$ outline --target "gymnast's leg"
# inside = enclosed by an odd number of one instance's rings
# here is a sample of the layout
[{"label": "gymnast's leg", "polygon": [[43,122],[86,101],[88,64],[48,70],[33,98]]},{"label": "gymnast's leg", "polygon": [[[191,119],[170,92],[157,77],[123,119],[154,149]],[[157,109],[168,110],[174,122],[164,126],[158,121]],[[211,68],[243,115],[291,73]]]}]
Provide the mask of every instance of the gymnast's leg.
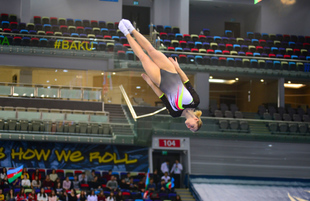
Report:
[{"label": "gymnast's leg", "polygon": [[138,43],[140,44],[142,48],[146,50],[148,54],[152,59],[157,66],[162,69],[172,73],[177,73],[173,65],[168,59],[162,52],[156,50],[152,45],[144,36],[134,29],[134,28],[129,20],[127,20],[123,19],[122,21],[129,31],[129,32],[133,34]]}]

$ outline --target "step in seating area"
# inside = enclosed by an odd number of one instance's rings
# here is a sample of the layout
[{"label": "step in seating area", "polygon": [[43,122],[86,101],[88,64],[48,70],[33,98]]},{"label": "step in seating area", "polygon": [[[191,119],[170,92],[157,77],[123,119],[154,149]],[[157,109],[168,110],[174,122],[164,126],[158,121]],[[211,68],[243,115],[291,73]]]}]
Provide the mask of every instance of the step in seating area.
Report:
[{"label": "step in seating area", "polygon": [[301,108],[297,108],[297,109],[289,107],[287,108],[282,107],[278,107],[278,108],[271,105],[268,105],[266,108],[263,104],[258,107],[258,114],[261,119],[270,120],[274,120],[278,122],[270,122],[266,124],[266,125],[272,133],[296,134],[309,134],[310,128],[310,111],[309,107],[306,112]]},{"label": "step in seating area", "polygon": [[50,109],[44,108],[4,107],[0,107],[0,117],[0,130],[3,130],[7,132],[34,132],[45,133],[43,132],[52,133],[61,133],[96,134],[111,134],[111,129],[109,123],[109,116],[108,112],[98,111],[91,111]]}]

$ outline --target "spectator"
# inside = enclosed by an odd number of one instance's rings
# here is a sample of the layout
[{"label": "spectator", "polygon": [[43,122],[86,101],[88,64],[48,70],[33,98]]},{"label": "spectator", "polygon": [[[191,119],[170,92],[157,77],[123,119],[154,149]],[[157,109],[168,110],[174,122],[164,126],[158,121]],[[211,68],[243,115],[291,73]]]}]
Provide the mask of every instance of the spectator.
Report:
[{"label": "spectator", "polygon": [[163,175],[166,171],[167,172],[169,173],[169,162],[167,159],[165,162],[161,164],[161,169]]},{"label": "spectator", "polygon": [[138,186],[139,191],[144,192],[145,192],[145,178],[143,178],[139,181]]},{"label": "spectator", "polygon": [[0,189],[0,201],[4,201],[5,199],[5,197],[2,191],[2,189]]},{"label": "spectator", "polygon": [[15,190],[11,188],[8,193],[6,197],[6,201],[16,201],[14,191]]},{"label": "spectator", "polygon": [[108,181],[106,185],[107,189],[108,187],[111,191],[113,191],[111,190],[116,191],[118,187],[118,184],[116,180],[115,176],[112,175],[111,178],[112,179]]},{"label": "spectator", "polygon": [[3,178],[5,179],[2,179],[0,183],[0,186],[3,190],[4,188],[8,188],[11,186],[9,184],[7,175]]},{"label": "spectator", "polygon": [[130,172],[128,172],[126,178],[125,177],[125,181],[128,185],[130,182],[130,177],[131,179]]},{"label": "spectator", "polygon": [[175,183],[175,187],[178,188],[180,187],[181,174],[183,169],[182,163],[181,165],[178,160],[176,160],[172,168],[170,173],[173,173],[174,175]]},{"label": "spectator", "polygon": [[63,189],[60,182],[58,183],[57,184],[57,185],[55,189],[56,189],[56,194],[59,196],[63,190]]},{"label": "spectator", "polygon": [[67,190],[63,190],[60,194],[59,196],[59,200],[62,201],[68,201],[68,195],[66,191]]},{"label": "spectator", "polygon": [[47,175],[45,180],[43,182],[42,187],[46,188],[44,189],[49,189],[53,188],[53,183],[50,179],[48,175]]},{"label": "spectator", "polygon": [[48,199],[48,197],[46,193],[45,194],[45,190],[43,186],[42,188],[41,186],[40,193],[37,194],[37,200],[40,201],[47,201]]},{"label": "spectator", "polygon": [[[121,181],[120,183],[119,186],[121,189],[129,189],[129,184],[128,184],[125,182],[125,178],[121,179]],[[129,183],[130,183],[130,182]]]},{"label": "spectator", "polygon": [[91,182],[94,181],[95,177],[96,177],[95,172],[95,170],[92,170],[90,175],[89,173],[87,180]]},{"label": "spectator", "polygon": [[52,169],[52,172],[49,176],[51,181],[52,180],[54,183],[58,177],[57,173],[56,175],[56,170],[54,169]]},{"label": "spectator", "polygon": [[101,189],[101,186],[99,180],[98,182],[98,177],[96,176],[95,175],[94,179],[90,184],[90,188],[95,190],[96,189]]},{"label": "spectator", "polygon": [[87,184],[87,178],[84,171],[83,173],[79,175],[79,180],[80,184]]},{"label": "spectator", "polygon": [[74,181],[72,181],[72,188],[76,190],[79,190],[80,188],[80,182],[78,180],[77,176],[74,176]]},{"label": "spectator", "polygon": [[54,190],[52,190],[48,198],[48,201],[57,201],[57,199],[58,199],[56,194]]},{"label": "spectator", "polygon": [[71,181],[69,181],[69,177],[67,175],[66,180],[63,181],[62,188],[66,190],[69,190],[71,187]]},{"label": "spectator", "polygon": [[28,201],[37,201],[37,196],[34,189],[32,191],[28,196]]},{"label": "spectator", "polygon": [[62,184],[60,180],[60,178],[57,178],[53,185],[53,187],[55,187],[59,184],[57,183],[60,183],[62,187]]},{"label": "spectator", "polygon": [[71,191],[69,195],[68,196],[68,201],[77,201],[77,195],[75,190],[73,189],[71,189]]},{"label": "spectator", "polygon": [[105,175],[105,177],[107,181],[111,180],[112,172],[112,170],[109,170],[107,175]]},{"label": "spectator", "polygon": [[36,179],[35,178],[35,176],[38,176],[39,180],[41,180],[41,172],[40,174],[39,169],[36,169],[34,173],[32,175],[32,180]]},{"label": "spectator", "polygon": [[35,178],[32,182],[32,187],[33,189],[37,189],[41,187],[41,182],[38,177],[39,176],[35,176]]},{"label": "spectator", "polygon": [[0,175],[0,180],[4,179],[5,177],[6,175],[7,177],[7,170],[4,166],[2,169],[2,173]]},{"label": "spectator", "polygon": [[156,191],[156,183],[155,185],[154,180],[152,177],[150,180],[150,183],[148,184],[147,189],[148,191],[152,192]]},{"label": "spectator", "polygon": [[28,179],[26,175],[25,174],[22,180],[21,185],[21,186],[25,188],[31,188],[31,183],[29,179],[29,177]]},{"label": "spectator", "polygon": [[161,181],[161,177],[159,176],[158,171],[156,168],[153,173],[152,177],[154,180],[155,185],[156,185]]},{"label": "spectator", "polygon": [[97,195],[95,195],[95,191],[93,190],[92,190],[90,195],[87,196],[87,201],[98,201]]},{"label": "spectator", "polygon": [[103,191],[100,191],[99,195],[96,197],[98,197],[98,201],[105,201],[106,199]]},{"label": "spectator", "polygon": [[123,196],[121,191],[118,191],[117,195],[115,196],[115,200],[118,201],[124,201],[125,200],[124,197],[125,196]]},{"label": "spectator", "polygon": [[170,179],[169,175],[168,177],[168,172],[165,172],[164,176],[161,177],[162,180],[166,180],[165,181],[166,184]]},{"label": "spectator", "polygon": [[176,201],[182,201],[180,195],[177,195],[175,199],[173,200]]},{"label": "spectator", "polygon": [[133,178],[131,177],[129,185],[129,190],[136,191],[134,190],[138,190],[138,187],[134,182]]},{"label": "spectator", "polygon": [[17,193],[16,201],[26,201],[27,199],[24,188],[21,188],[18,194]]},{"label": "spectator", "polygon": [[21,186],[21,182],[20,178],[18,178],[14,181],[13,182],[12,184],[13,188],[20,188]]},{"label": "spectator", "polygon": [[29,175],[27,171],[27,168],[23,168],[22,175],[21,174],[21,179],[24,179],[22,178],[27,177],[27,179],[29,179]]},{"label": "spectator", "polygon": [[166,186],[166,184],[164,183],[166,183],[164,179],[162,179],[160,183],[158,185],[157,190],[160,192],[166,192],[167,191]]},{"label": "spectator", "polygon": [[106,201],[116,201],[114,194],[114,193],[115,192],[111,191],[109,196],[107,197]]},{"label": "spectator", "polygon": [[86,201],[87,199],[85,191],[81,191],[80,194],[79,201]]}]

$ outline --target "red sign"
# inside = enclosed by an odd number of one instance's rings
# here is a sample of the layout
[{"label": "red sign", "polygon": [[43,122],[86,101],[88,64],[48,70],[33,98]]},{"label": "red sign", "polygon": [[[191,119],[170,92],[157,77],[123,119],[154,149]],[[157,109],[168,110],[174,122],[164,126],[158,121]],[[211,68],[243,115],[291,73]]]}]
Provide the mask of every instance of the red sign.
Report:
[{"label": "red sign", "polygon": [[180,140],[178,139],[159,139],[159,147],[171,147],[175,148],[173,147],[179,148],[180,146]]}]

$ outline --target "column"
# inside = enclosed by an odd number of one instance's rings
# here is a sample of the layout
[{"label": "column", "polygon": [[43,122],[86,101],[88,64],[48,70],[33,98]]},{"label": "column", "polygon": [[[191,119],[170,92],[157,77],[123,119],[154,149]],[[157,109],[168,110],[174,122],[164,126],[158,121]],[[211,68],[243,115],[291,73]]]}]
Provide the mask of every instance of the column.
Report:
[{"label": "column", "polygon": [[200,73],[202,72],[195,74],[195,89],[198,95],[199,95],[200,101],[199,108],[202,109],[208,109],[209,107],[209,91],[210,87],[209,82],[209,78],[210,74],[208,73]]},{"label": "column", "polygon": [[284,107],[285,105],[285,93],[284,82],[284,78],[279,78],[278,81],[278,107]]},{"label": "column", "polygon": [[31,0],[21,0],[20,5],[20,16],[21,22],[30,22],[32,20],[31,11]]},{"label": "column", "polygon": [[20,77],[19,82],[21,83],[32,84],[32,70],[20,70]]}]

